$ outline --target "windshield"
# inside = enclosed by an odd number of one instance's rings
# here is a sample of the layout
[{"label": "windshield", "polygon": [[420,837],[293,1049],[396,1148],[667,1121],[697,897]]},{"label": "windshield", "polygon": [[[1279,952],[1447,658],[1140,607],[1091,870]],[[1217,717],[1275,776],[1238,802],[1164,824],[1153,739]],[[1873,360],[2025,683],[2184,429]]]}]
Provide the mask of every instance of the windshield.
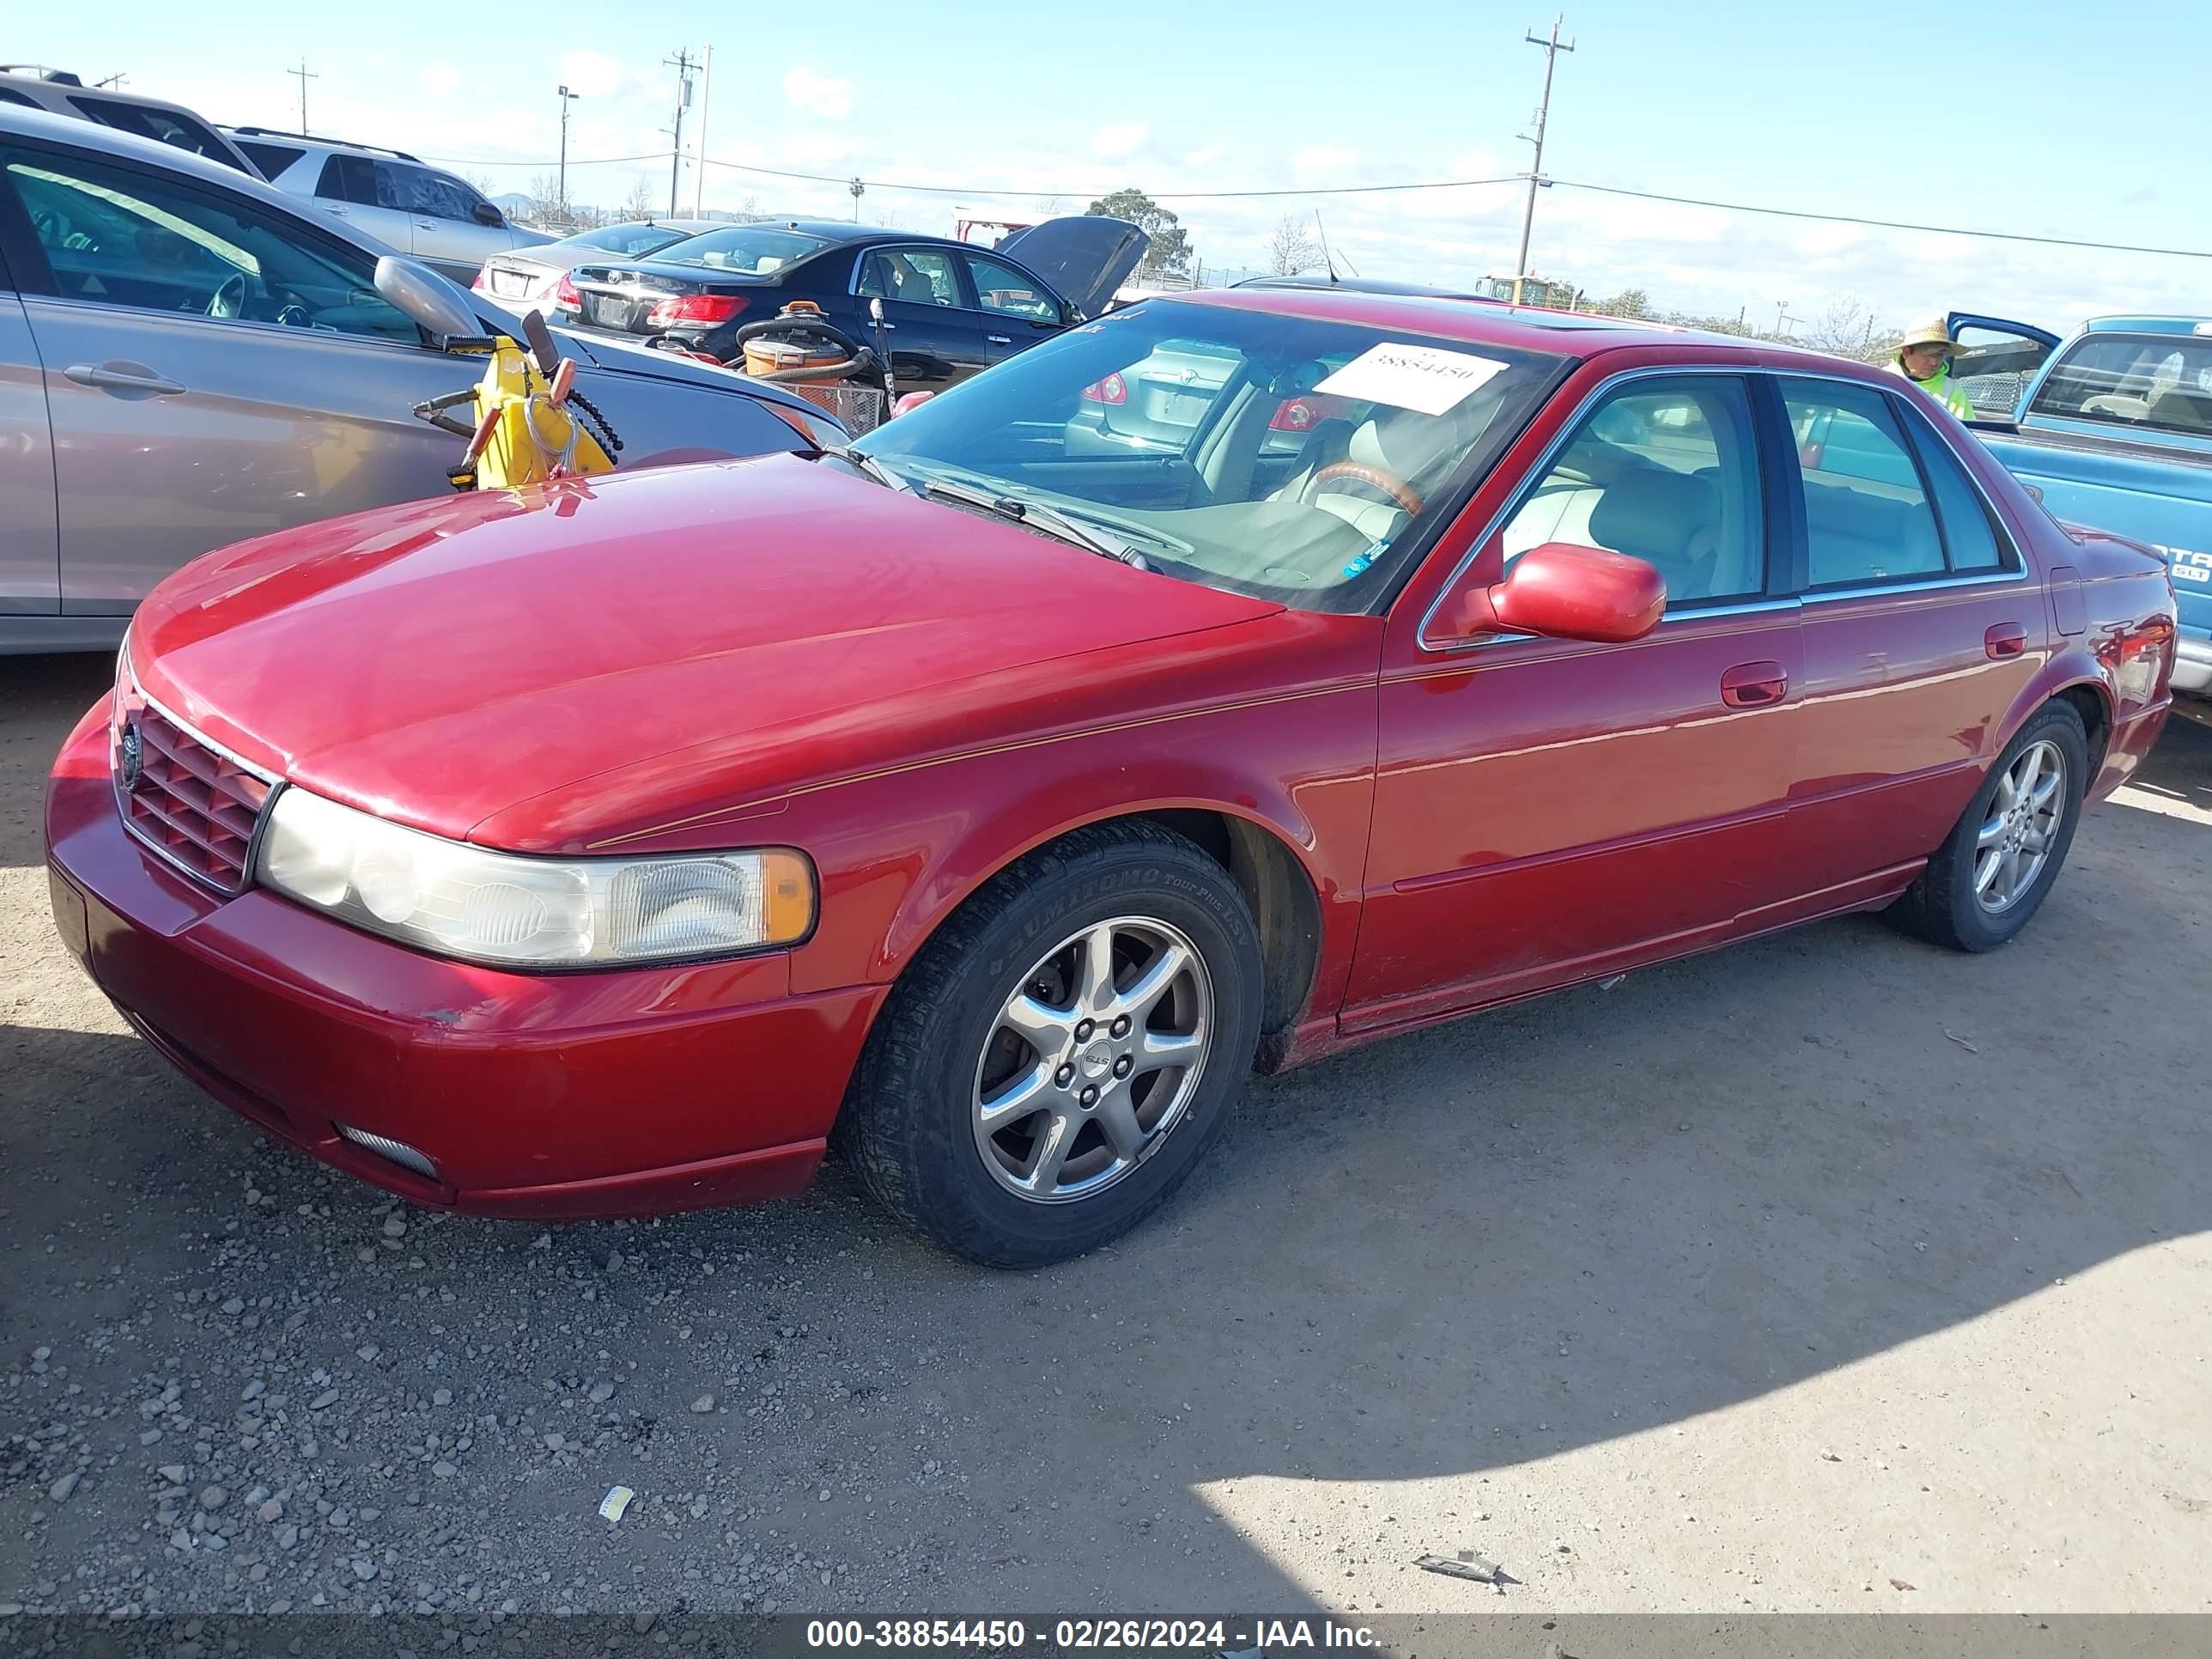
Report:
[{"label": "windshield", "polygon": [[2093,335],[2076,343],[2053,366],[2037,394],[2030,413],[2195,436],[2212,435],[2212,337],[2162,335]]},{"label": "windshield", "polygon": [[1370,327],[1169,301],[1136,304],[1035,347],[883,426],[856,446],[916,483],[981,483],[1018,501],[1034,501],[1121,536],[1162,572],[1310,610],[1343,612],[1367,610],[1526,422],[1565,362],[1564,358]]},{"label": "windshield", "polygon": [[665,262],[749,275],[763,275],[772,272],[829,245],[826,239],[790,230],[754,226],[744,226],[705,233],[673,245],[660,256]]},{"label": "windshield", "polygon": [[648,223],[627,223],[582,232],[565,240],[568,244],[605,251],[627,258],[637,258],[672,246],[690,237],[693,233],[667,226]]}]

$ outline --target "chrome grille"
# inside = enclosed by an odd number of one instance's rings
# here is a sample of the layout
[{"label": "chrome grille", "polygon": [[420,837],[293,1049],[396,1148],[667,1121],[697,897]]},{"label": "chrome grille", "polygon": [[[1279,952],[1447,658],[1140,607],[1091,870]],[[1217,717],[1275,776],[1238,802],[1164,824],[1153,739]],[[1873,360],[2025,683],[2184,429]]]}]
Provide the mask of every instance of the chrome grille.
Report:
[{"label": "chrome grille", "polygon": [[118,805],[126,827],[140,842],[194,878],[226,894],[238,893],[247,884],[254,836],[274,788],[274,781],[210,743],[138,692],[126,669],[119,686],[113,764]]}]

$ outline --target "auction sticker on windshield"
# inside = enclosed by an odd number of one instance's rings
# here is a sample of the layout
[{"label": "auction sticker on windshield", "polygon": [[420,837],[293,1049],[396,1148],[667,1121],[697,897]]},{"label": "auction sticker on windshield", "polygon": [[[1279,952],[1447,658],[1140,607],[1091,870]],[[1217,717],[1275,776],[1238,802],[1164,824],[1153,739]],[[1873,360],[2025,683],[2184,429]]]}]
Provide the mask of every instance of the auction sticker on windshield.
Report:
[{"label": "auction sticker on windshield", "polygon": [[1316,385],[1314,391],[1352,400],[1379,403],[1431,416],[1444,415],[1507,367],[1504,362],[1455,351],[1403,343],[1383,343],[1370,349]]}]

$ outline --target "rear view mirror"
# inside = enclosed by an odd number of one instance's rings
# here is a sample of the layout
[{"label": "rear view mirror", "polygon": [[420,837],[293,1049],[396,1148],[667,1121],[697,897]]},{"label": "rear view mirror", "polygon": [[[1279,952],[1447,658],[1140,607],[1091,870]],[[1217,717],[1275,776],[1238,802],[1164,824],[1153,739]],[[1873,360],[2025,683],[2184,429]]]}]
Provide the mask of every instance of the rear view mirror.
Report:
[{"label": "rear view mirror", "polygon": [[482,331],[478,319],[459,301],[455,291],[426,267],[392,254],[379,258],[374,272],[376,292],[438,340],[450,337],[474,337]]},{"label": "rear view mirror", "polygon": [[1464,599],[1454,636],[1469,639],[1498,633],[1516,633],[1604,643],[1626,643],[1643,638],[1656,626],[1667,604],[1664,579],[1656,568],[1644,560],[1592,547],[1554,541],[1527,550],[1511,563],[1502,583],[1472,588]]}]

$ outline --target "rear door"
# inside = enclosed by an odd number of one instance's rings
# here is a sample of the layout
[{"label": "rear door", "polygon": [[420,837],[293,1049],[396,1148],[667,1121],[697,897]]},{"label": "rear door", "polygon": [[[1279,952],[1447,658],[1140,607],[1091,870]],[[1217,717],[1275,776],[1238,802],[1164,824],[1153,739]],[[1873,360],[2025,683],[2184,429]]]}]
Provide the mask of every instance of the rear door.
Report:
[{"label": "rear door", "polygon": [[2049,653],[2047,606],[2002,522],[1958,457],[1914,402],[1855,381],[1792,376],[1778,380],[1797,444],[1777,483],[1792,494],[1800,524],[1805,669],[1796,778],[1790,793],[1791,844],[1808,891],[1883,882],[1932,852],[1952,828],[2004,736],[1996,726]]},{"label": "rear door", "polygon": [[397,169],[363,155],[340,153],[327,156],[314,194],[318,206],[402,253],[412,253],[414,232],[403,181]]},{"label": "rear door", "polygon": [[0,141],[0,214],[54,433],[52,470],[58,493],[59,599],[64,614],[125,615],[168,571],[214,548],[316,519],[445,491],[456,441],[410,416],[414,403],[469,383],[469,365],[425,347],[420,329],[374,292],[372,257],[264,202],[154,167],[43,142]]},{"label": "rear door", "polygon": [[869,299],[882,298],[895,372],[900,390],[941,390],[979,371],[992,361],[984,337],[983,319],[969,298],[959,250],[945,246],[886,245],[868,249],[860,258],[853,289],[864,310]]}]

